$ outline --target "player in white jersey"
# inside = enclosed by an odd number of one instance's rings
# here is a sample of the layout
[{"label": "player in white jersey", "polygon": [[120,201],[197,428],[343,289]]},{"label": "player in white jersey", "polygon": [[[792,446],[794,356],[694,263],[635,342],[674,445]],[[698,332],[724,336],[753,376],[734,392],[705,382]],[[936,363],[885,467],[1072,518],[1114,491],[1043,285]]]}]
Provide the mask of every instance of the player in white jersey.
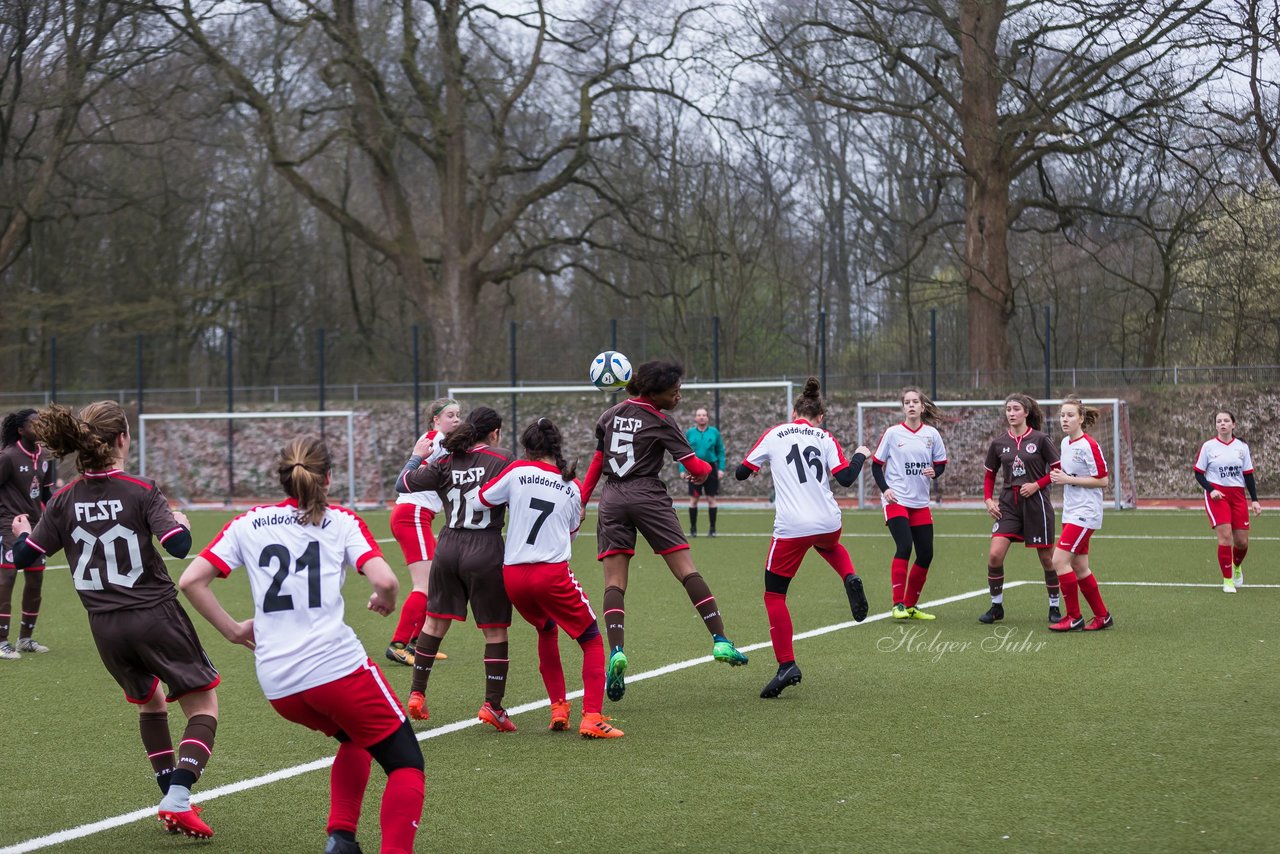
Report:
[{"label": "player in white jersey", "polygon": [[[433,519],[443,506],[441,498],[433,491],[400,493],[390,519],[391,532],[402,550],[413,587],[402,606],[399,620],[385,654],[388,660],[409,666],[414,664],[412,649],[426,617],[430,567],[437,543],[431,528]],[[433,428],[419,438],[413,453],[423,458],[421,465],[427,465],[444,456],[443,439],[461,420],[459,403],[451,398],[438,398],[428,406]],[[437,651],[436,660],[446,660],[448,655]]]},{"label": "player in white jersey", "polygon": [[[1225,410],[1215,412],[1216,436],[1202,444],[1195,466],[1195,478],[1205,492],[1205,509],[1217,537],[1217,556],[1223,579],[1223,593],[1235,593],[1243,584],[1242,564],[1248,551],[1250,509],[1255,517],[1262,512],[1258,501],[1251,452],[1244,440],[1234,436],[1236,421],[1234,414]],[[1246,488],[1251,502],[1246,505],[1245,494]]]},{"label": "player in white jersey", "polygon": [[[1057,575],[1067,613],[1062,619],[1048,626],[1052,631],[1065,632],[1078,630],[1093,631],[1109,628],[1115,623],[1102,599],[1097,582],[1089,567],[1089,543],[1092,533],[1102,527],[1103,491],[1109,484],[1109,475],[1105,459],[1098,443],[1085,431],[1097,422],[1100,412],[1077,398],[1069,396],[1059,407],[1059,422],[1065,435],[1060,446],[1060,466],[1049,470],[1052,483],[1063,485],[1063,528],[1052,558],[1052,565]],[[1078,600],[1083,593],[1094,614],[1093,620],[1085,625]]]},{"label": "player in white jersey", "polygon": [[[919,388],[905,388],[901,396],[904,420],[886,430],[872,458],[872,474],[881,492],[885,519],[895,544],[895,554],[891,564],[891,578],[893,605],[892,616],[896,619],[934,620],[935,616],[920,610],[917,606],[933,557],[933,523],[930,506],[931,481],[941,476],[947,463],[947,453],[941,436],[935,426],[941,422],[941,412]],[[916,561],[907,569],[913,548],[916,554]]]},{"label": "player in white jersey", "polygon": [[777,697],[786,687],[800,683],[802,675],[794,659],[792,619],[785,599],[789,585],[809,548],[813,548],[841,576],[854,619],[860,622],[867,616],[868,604],[861,578],[857,575],[847,550],[840,542],[842,516],[828,483],[828,473],[846,488],[854,482],[871,450],[860,446],[851,462],[846,460],[836,439],[821,426],[826,412],[818,380],[811,376],[793,405],[793,421],[767,430],[751,449],[734,474],[739,481],[755,475],[764,464],[769,463],[776,496],[774,533],[765,564],[764,601],[769,620],[771,641],[779,666],[776,674],[760,693],[763,698]]},{"label": "player in white jersey", "polygon": [[583,517],[580,486],[574,479],[574,469],[564,459],[562,435],[554,423],[541,417],[526,428],[520,439],[526,458],[512,463],[480,489],[479,502],[488,507],[507,505],[508,513],[503,572],[505,589],[514,607],[537,631],[540,672],[551,703],[551,731],[567,731],[571,712],[559,650],[558,628],[577,641],[583,652],[582,674],[584,693],[579,734],[588,738],[618,738],[624,734],[602,715],[605,675],[604,646],[595,613],[569,565],[572,541],[576,536]]},{"label": "player in white jersey", "polygon": [[[327,826],[329,854],[351,854],[360,850],[354,836],[372,761],[376,759],[388,776],[381,809],[382,851],[410,854],[422,812],[425,782],[422,753],[404,711],[377,665],[369,659],[353,630],[345,623],[342,587],[349,567],[363,574],[374,587],[367,608],[384,616],[394,612],[398,581],[362,520],[354,512],[326,502],[332,462],[327,446],[318,438],[297,438],[285,445],[277,464],[279,480],[288,498],[279,504],[258,507],[233,519],[188,567],[179,585],[197,610],[230,641],[253,648],[258,679],[268,700],[281,716],[337,739],[340,744],[331,773],[331,806]],[[255,607],[253,618],[237,622],[222,606],[209,586],[215,577],[225,577],[242,565],[247,571]]]}]

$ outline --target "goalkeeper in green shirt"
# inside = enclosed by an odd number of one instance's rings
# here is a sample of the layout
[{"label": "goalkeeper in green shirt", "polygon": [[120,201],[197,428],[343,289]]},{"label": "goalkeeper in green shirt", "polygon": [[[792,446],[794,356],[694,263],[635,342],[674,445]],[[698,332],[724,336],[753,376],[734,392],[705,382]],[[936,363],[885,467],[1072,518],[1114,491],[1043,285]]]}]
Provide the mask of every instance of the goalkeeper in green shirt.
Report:
[{"label": "goalkeeper in green shirt", "polygon": [[[716,537],[717,498],[720,480],[725,472],[725,449],[719,429],[709,424],[709,414],[707,408],[698,408],[694,415],[694,426],[686,430],[686,437],[697,457],[711,465],[712,472],[702,484],[695,484],[689,481],[689,536],[696,537],[699,499],[703,495],[707,496],[709,523],[708,536]],[[681,476],[688,481],[688,472],[681,466]]]}]

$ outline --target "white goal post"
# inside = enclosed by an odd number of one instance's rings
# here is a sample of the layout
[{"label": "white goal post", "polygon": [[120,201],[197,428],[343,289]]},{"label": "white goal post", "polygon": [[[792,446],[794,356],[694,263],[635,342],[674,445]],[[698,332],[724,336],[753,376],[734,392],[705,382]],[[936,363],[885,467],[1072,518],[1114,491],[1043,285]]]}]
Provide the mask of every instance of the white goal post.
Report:
[{"label": "white goal post", "polygon": [[[1083,398],[1082,402],[1091,406],[1110,409],[1111,448],[1110,459],[1114,505],[1118,510],[1136,505],[1136,484],[1132,482],[1133,471],[1131,443],[1122,443],[1122,434],[1127,432],[1127,402],[1119,398]],[[871,410],[901,409],[901,400],[861,402],[857,403],[857,436],[859,445],[865,445],[866,416]],[[985,408],[1003,410],[1004,400],[933,401],[940,409]],[[858,508],[866,507],[866,479],[870,472],[865,470],[859,478],[858,495]],[[1046,407],[1061,405],[1062,399],[1038,400],[1045,414],[1046,427],[1050,427],[1052,415]],[[1129,480],[1121,480],[1126,470],[1130,476]],[[879,433],[871,441],[879,441]],[[1045,431],[1052,434],[1052,428]],[[874,453],[874,445],[869,445]]]},{"label": "white goal post", "polygon": [[174,413],[145,413],[139,416],[138,438],[139,472],[142,476],[147,476],[147,423],[162,421],[206,421],[323,418],[343,418],[346,423],[346,445],[348,492],[348,501],[351,506],[355,505],[357,497],[355,475],[354,410],[325,410],[321,411],[286,411]]}]

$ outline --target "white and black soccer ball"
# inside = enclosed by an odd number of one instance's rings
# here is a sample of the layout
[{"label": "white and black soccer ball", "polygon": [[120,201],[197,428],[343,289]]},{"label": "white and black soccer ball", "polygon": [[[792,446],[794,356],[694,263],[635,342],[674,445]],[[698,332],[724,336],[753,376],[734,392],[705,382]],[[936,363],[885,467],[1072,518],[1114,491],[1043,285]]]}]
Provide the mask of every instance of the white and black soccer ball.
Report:
[{"label": "white and black soccer ball", "polygon": [[594,386],[603,390],[609,390],[624,386],[630,381],[632,374],[632,367],[630,361],[624,354],[614,351],[605,351],[596,356],[592,361],[589,372],[589,377]]}]

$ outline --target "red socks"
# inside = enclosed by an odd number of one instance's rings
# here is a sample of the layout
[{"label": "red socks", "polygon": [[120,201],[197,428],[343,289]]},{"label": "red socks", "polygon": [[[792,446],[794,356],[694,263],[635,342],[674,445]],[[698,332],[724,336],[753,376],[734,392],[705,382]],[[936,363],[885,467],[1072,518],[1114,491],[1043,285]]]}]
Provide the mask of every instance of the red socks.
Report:
[{"label": "red socks", "polygon": [[769,623],[769,632],[775,656],[780,664],[795,660],[793,648],[793,624],[786,602],[785,595],[766,591],[763,596]]},{"label": "red socks", "polygon": [[537,631],[537,647],[540,673],[549,699],[552,703],[563,701],[566,693],[565,678],[558,645],[559,631],[555,623],[550,623],[550,628]]},{"label": "red socks", "polygon": [[392,643],[399,643],[410,644],[414,642],[425,620],[427,604],[426,594],[415,590],[408,595],[403,604],[399,620],[392,638]]},{"label": "red socks", "polygon": [[[1081,583],[1077,579],[1073,571],[1068,570],[1068,572],[1058,575],[1058,579],[1061,589],[1062,597],[1069,617],[1074,620],[1082,619],[1079,597]],[[1096,581],[1094,587],[1096,591]]]},{"label": "red socks", "polygon": [[383,854],[413,854],[415,837],[422,814],[425,797],[425,779],[423,770],[415,768],[398,768],[389,775],[381,803],[380,818]]},{"label": "red socks", "polygon": [[923,567],[918,564],[913,564],[907,577],[906,586],[906,598],[902,600],[895,599],[895,604],[901,600],[907,607],[915,607],[918,602],[929,571],[928,567]]},{"label": "red socks", "polygon": [[1233,550],[1232,546],[1226,545],[1219,545],[1217,549],[1218,561],[1223,578],[1228,579],[1232,578],[1233,574]]},{"label": "red socks", "polygon": [[582,677],[584,686],[583,713],[601,713],[603,705],[605,678],[605,660],[603,639],[598,633],[590,639],[578,641],[583,651]]},{"label": "red socks", "polygon": [[330,812],[326,832],[330,834],[337,830],[356,832],[371,766],[372,757],[367,751],[351,742],[344,742],[340,745],[331,769]]},{"label": "red socks", "polygon": [[1096,617],[1103,617],[1109,613],[1102,599],[1095,576],[1091,573],[1084,578],[1078,580],[1079,589]]},{"label": "red socks", "polygon": [[1234,566],[1238,567],[1243,563],[1248,551],[1248,547],[1246,546],[1242,548],[1237,548],[1233,547],[1232,554],[1233,562]]},{"label": "red socks", "polygon": [[908,577],[908,563],[906,559],[893,558],[891,565],[891,581],[893,604],[906,603],[906,592]]}]

